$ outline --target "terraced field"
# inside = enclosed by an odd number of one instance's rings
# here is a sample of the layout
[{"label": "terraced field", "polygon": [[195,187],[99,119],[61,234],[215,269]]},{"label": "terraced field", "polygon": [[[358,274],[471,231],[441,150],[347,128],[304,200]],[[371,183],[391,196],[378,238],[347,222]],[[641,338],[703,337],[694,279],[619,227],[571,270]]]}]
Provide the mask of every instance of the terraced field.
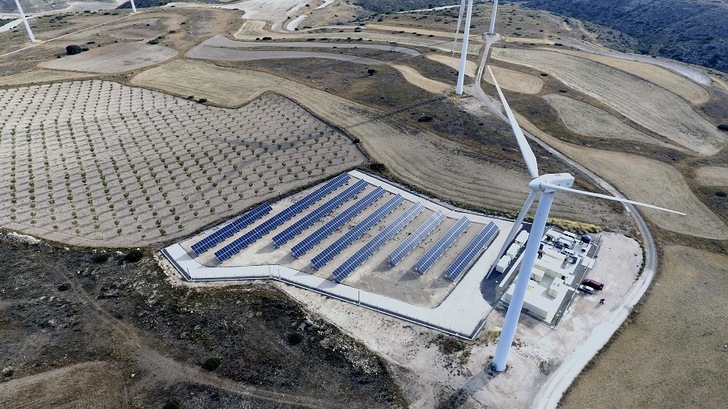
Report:
[{"label": "terraced field", "polygon": [[240,109],[218,108],[152,91],[124,86],[113,82],[93,80],[14,88],[0,91],[1,110],[0,155],[9,170],[0,176],[0,225],[44,237],[74,244],[132,246],[163,240],[167,236],[185,234],[221,218],[241,211],[251,205],[360,164],[365,159],[349,138],[319,120],[290,100],[274,94],[263,95]]}]

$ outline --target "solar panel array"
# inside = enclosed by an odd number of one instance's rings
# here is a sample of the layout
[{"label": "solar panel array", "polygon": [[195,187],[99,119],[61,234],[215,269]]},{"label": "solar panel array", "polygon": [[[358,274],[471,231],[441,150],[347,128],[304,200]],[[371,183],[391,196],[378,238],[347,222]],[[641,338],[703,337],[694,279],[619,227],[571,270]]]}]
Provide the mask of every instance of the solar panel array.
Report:
[{"label": "solar panel array", "polygon": [[338,215],[297,244],[292,248],[292,252],[295,258],[300,257],[346,223],[371,205],[384,195],[385,191],[382,187],[378,187]]},{"label": "solar panel array", "polygon": [[440,210],[432,215],[423,223],[397,247],[393,252],[389,254],[388,259],[391,266],[395,266],[403,259],[428,235],[445,219],[445,214]]},{"label": "solar panel array", "polygon": [[281,246],[308,228],[324,216],[330,213],[352,197],[363,190],[369,185],[365,180],[360,180],[315,210],[296,222],[292,225],[277,235],[272,238],[277,248]]},{"label": "solar panel array", "polygon": [[198,255],[203,253],[249,225],[253,223],[273,210],[269,203],[265,203],[246,213],[237,219],[225,226],[209,235],[191,246],[193,251]]},{"label": "solar panel array", "polygon": [[445,235],[438,240],[415,265],[415,269],[418,273],[423,274],[429,269],[460,236],[470,224],[469,219],[464,215],[460,220],[447,231]]},{"label": "solar panel array", "polygon": [[221,262],[228,259],[259,239],[294,216],[347,182],[350,177],[348,173],[343,173],[325,184],[321,187],[303,198],[284,210],[272,217],[219,250],[215,254],[216,258]]},{"label": "solar panel array", "polygon": [[317,255],[312,258],[312,264],[314,268],[319,269],[358,239],[375,225],[398,207],[404,200],[400,195],[397,195],[373,212],[358,224],[347,232],[327,248]]},{"label": "solar panel array", "polygon": [[450,265],[446,270],[445,277],[454,281],[488,243],[495,236],[498,231],[497,227],[493,222],[489,222],[478,234]]},{"label": "solar panel array", "polygon": [[392,223],[384,229],[375,237],[361,248],[333,272],[333,277],[336,282],[340,282],[344,279],[367,259],[373,255],[376,251],[413,220],[423,211],[423,206],[419,202],[409,208]]}]

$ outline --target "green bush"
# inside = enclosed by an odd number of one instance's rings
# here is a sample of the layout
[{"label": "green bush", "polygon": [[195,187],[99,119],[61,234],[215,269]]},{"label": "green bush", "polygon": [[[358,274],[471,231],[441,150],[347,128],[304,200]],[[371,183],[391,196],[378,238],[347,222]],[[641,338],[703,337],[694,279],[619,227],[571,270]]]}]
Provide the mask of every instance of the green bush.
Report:
[{"label": "green bush", "polygon": [[101,253],[97,254],[92,257],[92,261],[96,263],[103,263],[107,261],[110,257],[110,254],[106,253]]},{"label": "green bush", "polygon": [[169,400],[168,400],[163,407],[163,409],[179,409],[183,406],[181,406],[181,402],[178,398],[174,398]]},{"label": "green bush", "polygon": [[300,343],[304,340],[304,336],[302,333],[298,332],[290,332],[292,333],[288,333],[287,337],[288,341],[291,345],[296,345]]},{"label": "green bush", "polygon": [[202,366],[205,369],[209,371],[213,371],[217,369],[220,365],[221,363],[221,359],[217,357],[210,357],[212,358],[208,358]]},{"label": "green bush", "polygon": [[71,287],[70,283],[65,283],[63,284],[62,284],[58,287],[58,291],[66,291],[70,289]]},{"label": "green bush", "polygon": [[144,255],[142,251],[138,249],[133,249],[135,250],[131,250],[129,253],[128,252],[124,258],[125,261],[133,263],[138,261],[142,259]]}]

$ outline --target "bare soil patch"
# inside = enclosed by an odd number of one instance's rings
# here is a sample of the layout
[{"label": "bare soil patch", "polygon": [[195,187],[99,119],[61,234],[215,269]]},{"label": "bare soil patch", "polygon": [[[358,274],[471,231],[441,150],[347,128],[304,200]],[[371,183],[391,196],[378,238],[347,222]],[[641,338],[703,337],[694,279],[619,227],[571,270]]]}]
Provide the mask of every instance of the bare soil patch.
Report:
[{"label": "bare soil patch", "polygon": [[350,168],[366,159],[345,135],[328,126],[288,99],[273,95],[267,95],[242,108],[233,110],[206,106],[191,100],[102,81],[81,81],[2,90],[0,153],[9,170],[1,176],[0,195],[0,219],[3,226],[71,244],[118,246],[131,246],[159,241],[166,237],[187,234],[219,218],[237,213],[252,205]]},{"label": "bare soil patch", "polygon": [[702,185],[707,186],[728,186],[728,167],[712,166],[708,167],[702,167],[695,170],[695,180]]},{"label": "bare soil patch", "polygon": [[[522,73],[518,71],[492,66],[492,70],[502,88],[512,91],[527,94],[538,94],[543,87],[544,83],[539,77],[533,75]],[[483,75],[483,80],[492,85],[492,78],[488,75]]]},{"label": "bare soil patch", "polygon": [[618,139],[658,145],[680,150],[684,149],[662,142],[631,127],[616,117],[605,111],[583,102],[558,94],[551,94],[543,96],[556,110],[559,117],[567,128],[578,134],[595,138]]},{"label": "bare soil patch", "polygon": [[728,259],[725,254],[717,254],[682,246],[668,246],[663,249],[664,260],[649,295],[606,350],[595,359],[593,365],[581,375],[559,405],[567,409],[584,407],[584,402],[597,402],[600,408],[619,408],[630,407],[711,408],[722,407],[728,398],[728,391],[723,386],[728,382],[726,344],[728,337],[728,317],[723,306],[728,287],[726,283]]},{"label": "bare soil patch", "polygon": [[88,362],[68,366],[34,375],[12,380],[8,382],[0,383],[0,405],[4,408],[43,407],[70,408],[125,408],[123,395],[124,383],[121,372],[108,362]]},{"label": "bare soil patch", "polygon": [[53,60],[40,64],[42,68],[98,73],[120,73],[150,66],[173,58],[178,55],[177,51],[171,48],[159,45],[148,44],[144,42],[134,42],[132,43],[123,43],[111,44],[82,53]]},{"label": "bare soil patch", "polygon": [[568,86],[599,100],[631,120],[691,150],[704,155],[712,155],[720,151],[726,144],[726,136],[693,110],[691,106],[675,94],[660,87],[608,66],[585,59],[550,51],[495,48],[492,52],[493,58],[504,61],[533,68],[554,76]]}]

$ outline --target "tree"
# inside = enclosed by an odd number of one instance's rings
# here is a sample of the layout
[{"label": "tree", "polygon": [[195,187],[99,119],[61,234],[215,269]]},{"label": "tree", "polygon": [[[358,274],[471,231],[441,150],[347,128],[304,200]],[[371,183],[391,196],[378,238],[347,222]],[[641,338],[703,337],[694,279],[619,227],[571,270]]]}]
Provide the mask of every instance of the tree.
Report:
[{"label": "tree", "polygon": [[73,55],[81,53],[83,51],[81,47],[77,45],[69,45],[66,47],[66,51],[68,55]]}]

